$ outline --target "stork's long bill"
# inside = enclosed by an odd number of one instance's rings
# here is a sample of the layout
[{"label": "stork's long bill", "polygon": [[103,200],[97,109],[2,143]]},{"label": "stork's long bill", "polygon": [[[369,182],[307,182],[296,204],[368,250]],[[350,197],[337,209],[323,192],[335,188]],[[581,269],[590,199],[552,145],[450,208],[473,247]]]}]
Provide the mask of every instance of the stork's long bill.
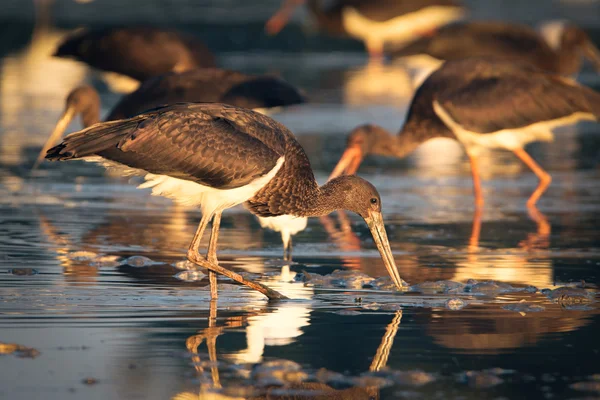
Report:
[{"label": "stork's long bill", "polygon": [[297,7],[305,2],[305,0],[285,0],[278,11],[269,19],[265,26],[267,33],[271,35],[275,35],[281,31],[285,25],[286,25],[294,11]]},{"label": "stork's long bill", "polygon": [[596,70],[600,72],[600,50],[589,40],[588,40],[583,49],[584,54],[587,59],[591,62]]},{"label": "stork's long bill", "polygon": [[386,268],[392,280],[398,289],[402,289],[403,286],[399,271],[395,263],[385,228],[381,212],[371,211],[365,220],[370,230],[376,245],[380,253]]},{"label": "stork's long bill", "polygon": [[361,163],[364,156],[362,151],[359,146],[349,146],[344,152],[338,163],[330,175],[329,180],[333,179],[344,174],[349,175],[355,174],[359,167]]},{"label": "stork's long bill", "polygon": [[32,168],[32,171],[36,170],[39,165],[44,159],[48,150],[55,145],[58,140],[62,135],[75,116],[76,112],[75,108],[72,106],[68,106],[56,125],[55,128],[45,143],[40,152]]}]

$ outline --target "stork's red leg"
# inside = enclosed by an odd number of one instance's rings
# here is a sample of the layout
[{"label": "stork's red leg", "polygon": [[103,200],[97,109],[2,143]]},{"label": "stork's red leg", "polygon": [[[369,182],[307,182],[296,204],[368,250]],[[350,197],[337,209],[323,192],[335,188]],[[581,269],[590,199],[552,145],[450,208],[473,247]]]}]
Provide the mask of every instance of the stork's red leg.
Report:
[{"label": "stork's red leg", "polygon": [[479,244],[481,229],[482,207],[476,207],[473,217],[471,234],[469,242],[469,250],[472,251],[476,250],[478,248]]},{"label": "stork's red leg", "polygon": [[514,150],[514,152],[538,177],[540,181],[539,185],[530,197],[527,202],[527,207],[534,207],[536,203],[541,196],[545,191],[550,184],[552,180],[551,176],[534,161],[525,150],[521,149]]},{"label": "stork's red leg", "polygon": [[200,222],[193,239],[189,247],[188,253],[191,252],[198,254],[200,242],[204,232],[213,215],[205,215],[203,214]]},{"label": "stork's red leg", "polygon": [[[211,272],[217,273],[226,276],[239,283],[258,291],[266,296],[270,299],[286,299],[286,297],[278,292],[258,283],[244,279],[241,275],[222,267],[215,263],[209,261],[200,255],[198,251],[201,238],[206,227],[212,216],[210,215],[203,215],[203,216],[187,254],[187,258],[191,262],[207,269]],[[213,286],[211,286],[211,296],[212,294],[212,290]],[[216,291],[216,281],[214,286]],[[218,231],[218,225],[216,224]]]},{"label": "stork's red leg", "polygon": [[469,157],[471,168],[473,182],[473,186],[475,201],[475,207],[480,208],[484,206],[484,202],[481,185],[481,181],[479,171],[479,166],[477,158],[473,155],[469,154]]},{"label": "stork's red leg", "polygon": [[292,239],[291,235],[287,235],[283,241],[284,245],[284,260],[287,261],[291,261],[292,259],[292,250],[293,248]]},{"label": "stork's red leg", "polygon": [[[212,229],[207,255],[207,260],[211,263],[218,264],[218,260],[216,255],[218,235],[220,226],[222,212],[220,211],[215,213],[212,222]],[[217,282],[217,275],[215,271],[209,270],[209,278],[211,294],[211,299],[218,299]]]},{"label": "stork's red leg", "polygon": [[373,62],[377,64],[381,64],[384,58],[384,44],[382,40],[376,39],[371,39],[366,41],[366,45],[369,55],[370,59],[370,63]]}]

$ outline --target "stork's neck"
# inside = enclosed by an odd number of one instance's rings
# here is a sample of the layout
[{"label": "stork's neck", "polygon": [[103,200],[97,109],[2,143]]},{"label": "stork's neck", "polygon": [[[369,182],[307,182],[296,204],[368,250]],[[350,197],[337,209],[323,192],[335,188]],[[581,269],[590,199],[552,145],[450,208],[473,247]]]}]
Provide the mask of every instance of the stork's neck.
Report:
[{"label": "stork's neck", "polygon": [[363,151],[365,155],[370,154],[391,157],[401,158],[412,152],[420,143],[410,131],[402,131],[397,135],[394,134],[378,126],[377,130],[371,133],[372,136],[368,138],[367,142]]},{"label": "stork's neck", "polygon": [[422,142],[419,138],[414,135],[410,134],[410,131],[401,131],[399,134],[394,136],[394,143],[392,147],[393,152],[395,157],[402,158],[406,156],[416,149]]},{"label": "stork's neck", "polygon": [[344,209],[349,209],[350,207],[347,203],[348,201],[344,183],[348,178],[347,176],[343,176],[329,181],[323,185],[314,189],[310,195],[305,197],[302,206],[297,215],[308,217],[318,217],[327,215],[337,210]]},{"label": "stork's neck", "polygon": [[96,103],[87,108],[81,112],[82,125],[86,128],[99,122],[100,122],[100,104]]}]

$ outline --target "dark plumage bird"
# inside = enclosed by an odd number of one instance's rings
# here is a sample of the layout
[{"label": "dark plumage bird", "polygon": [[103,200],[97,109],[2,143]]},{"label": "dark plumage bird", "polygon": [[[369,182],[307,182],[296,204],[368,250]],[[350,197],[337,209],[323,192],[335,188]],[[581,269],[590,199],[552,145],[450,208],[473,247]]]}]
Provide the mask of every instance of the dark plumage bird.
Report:
[{"label": "dark plumage bird", "polygon": [[578,72],[582,64],[582,59],[586,58],[593,63],[596,69],[600,71],[600,53],[587,34],[577,26],[566,23],[556,27],[552,33],[558,33],[556,47],[551,46],[545,38],[529,26],[500,22],[466,22],[449,25],[441,28],[433,35],[429,37],[423,37],[394,53],[393,57],[400,57],[424,54],[432,57],[440,62],[446,60],[456,60],[472,57],[490,57],[526,63],[549,72],[565,75],[570,75]]},{"label": "dark plumage bird", "polygon": [[345,35],[353,37],[364,42],[369,54],[374,57],[382,56],[384,46],[387,42],[406,43],[413,41],[423,35],[428,34],[449,23],[464,18],[465,11],[458,1],[454,0],[336,0],[330,7],[324,8],[319,0],[285,0],[280,8],[266,24],[266,30],[271,34],[276,34],[284,27],[296,7],[306,2],[321,29],[332,35]]},{"label": "dark plumage bird", "polygon": [[400,158],[408,154],[423,142],[436,137],[446,137],[458,140],[464,147],[471,162],[476,205],[483,205],[477,157],[482,148],[500,148],[512,151],[540,178],[540,184],[528,201],[528,206],[533,206],[551,182],[551,177],[522,148],[532,141],[550,141],[554,138],[551,130],[555,127],[573,123],[580,120],[597,120],[600,115],[600,94],[559,75],[552,75],[525,64],[521,65],[504,61],[472,58],[458,61],[449,61],[428,77],[415,94],[404,126],[397,136],[376,125],[367,125],[356,128],[349,136],[346,150],[332,173],[332,179],[344,173],[354,174],[364,157],[370,154]]},{"label": "dark plumage bird", "polygon": [[[269,76],[254,76],[232,71],[216,69],[197,69],[179,73],[168,73],[145,81],[136,91],[123,97],[105,119],[109,121],[132,117],[157,106],[182,102],[219,102],[266,112],[273,108],[282,107],[303,103],[307,100],[298,89],[281,79]],[[79,114],[85,128],[100,121],[100,97],[92,87],[83,86],[75,89],[68,95],[64,112],[52,133],[43,147],[34,166],[34,170],[43,159],[48,149],[56,143],[72,120]],[[291,237],[306,227],[307,223],[306,218],[275,217],[277,218],[259,218],[260,225],[281,233],[285,255],[288,260],[291,256]]]},{"label": "dark plumage bird", "polygon": [[[256,109],[266,112],[270,109],[304,103],[307,99],[297,88],[278,77],[249,75],[233,71],[208,68],[206,69],[196,69],[180,73],[171,72],[147,80],[135,91],[123,97],[106,117],[106,121],[129,118],[148,110],[162,105],[183,102],[220,102],[240,107]],[[43,160],[47,150],[60,138],[69,124],[79,114],[85,128],[100,121],[100,96],[91,86],[81,86],[71,91],[67,97],[64,111],[51,135],[39,154],[36,164]]]},{"label": "dark plumage bird", "polygon": [[[130,119],[100,123],[67,136],[61,144],[49,150],[46,158],[52,160],[86,159],[119,166],[145,175],[146,183],[140,186],[152,188],[153,194],[169,197],[183,203],[201,206],[202,218],[187,255],[189,260],[210,269],[211,295],[216,298],[216,271],[260,291],[271,298],[278,296],[261,285],[247,281],[239,275],[217,265],[216,245],[222,211],[243,202],[249,211],[261,217],[290,216],[305,217],[326,215],[338,209],[351,210],[365,219],[391,278],[398,287],[402,287],[402,281],[394,261],[383,223],[380,196],[371,184],[355,176],[345,176],[334,179],[319,188],[315,179],[307,156],[293,135],[287,128],[266,116],[246,109],[220,104],[186,103],[158,108]],[[213,221],[211,238],[206,259],[199,256],[198,249],[203,232],[211,219]]]},{"label": "dark plumage bird", "polygon": [[269,109],[294,105],[306,102],[306,98],[296,87],[277,77],[250,75],[228,70],[207,68],[190,70],[182,73],[169,73],[147,80],[135,91],[123,97],[108,116],[108,120],[127,118],[131,117],[151,108],[161,105],[179,102],[218,102],[251,109],[260,109],[265,111]]},{"label": "dark plumage bird", "polygon": [[180,72],[195,68],[215,67],[215,58],[204,43],[194,36],[177,32],[148,27],[122,27],[80,32],[67,37],[60,45],[54,55],[58,57],[75,59],[97,69],[119,73],[141,81],[167,72],[174,71]]}]

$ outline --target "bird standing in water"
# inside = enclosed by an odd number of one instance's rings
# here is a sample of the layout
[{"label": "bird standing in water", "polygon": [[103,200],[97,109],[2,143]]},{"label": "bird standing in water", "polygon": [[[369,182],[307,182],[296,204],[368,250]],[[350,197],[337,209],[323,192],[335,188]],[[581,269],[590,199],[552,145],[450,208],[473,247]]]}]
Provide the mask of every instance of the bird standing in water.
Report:
[{"label": "bird standing in water", "polygon": [[[255,76],[233,71],[207,68],[192,70],[180,73],[167,73],[145,81],[136,91],[123,97],[105,119],[109,121],[132,117],[154,107],[181,102],[218,102],[258,110],[264,113],[276,108],[289,106],[306,102],[306,98],[297,88],[280,78],[269,76]],[[82,86],[73,90],[67,97],[65,109],[54,130],[41,150],[33,168],[34,170],[43,159],[48,149],[56,143],[70,123],[77,115],[81,115],[84,127],[88,127],[100,121],[100,96],[91,86]],[[261,226],[281,233],[284,250],[284,258],[291,259],[292,243],[291,237],[306,227],[307,218],[281,216],[258,218]]]},{"label": "bird standing in water", "polygon": [[330,7],[324,8],[319,0],[285,0],[279,10],[270,18],[265,27],[268,33],[276,35],[286,24],[296,7],[302,4],[307,3],[309,9],[317,21],[320,28],[333,35],[347,35],[363,41],[371,57],[378,58],[383,56],[384,45],[388,42],[407,44],[424,35],[429,35],[440,27],[464,17],[465,11],[461,5],[455,0],[337,0]]},{"label": "bird standing in water", "polygon": [[512,151],[540,178],[540,183],[527,202],[528,207],[533,207],[551,182],[551,176],[531,158],[524,149],[525,144],[536,141],[550,141],[554,138],[551,130],[556,127],[571,124],[581,120],[597,120],[600,116],[600,94],[561,76],[549,74],[528,65],[522,65],[506,61],[473,58],[457,61],[449,61],[428,77],[414,95],[404,126],[397,136],[376,125],[365,125],[356,128],[349,136],[346,149],[331,175],[333,179],[343,174],[355,174],[365,156],[369,154],[400,158],[406,156],[422,143],[432,138],[443,137],[458,140],[464,147],[470,161],[474,187],[475,203],[478,208],[484,204],[479,173],[478,156],[483,148],[498,148]]},{"label": "bird standing in water", "polygon": [[456,60],[473,57],[491,57],[510,61],[526,63],[548,72],[564,75],[571,75],[580,71],[584,57],[589,60],[600,71],[600,53],[589,37],[581,28],[569,23],[560,24],[550,23],[541,31],[549,33],[547,37],[524,25],[500,22],[464,22],[448,25],[439,29],[434,35],[423,37],[392,53],[393,57],[408,57],[418,55],[426,55],[434,58],[427,63],[436,68],[444,61]]},{"label": "bird standing in water", "polygon": [[[390,248],[382,218],[380,197],[376,189],[368,182],[356,176],[345,176],[334,179],[320,187],[315,180],[307,155],[287,128],[266,116],[246,109],[220,104],[189,103],[161,107],[129,119],[100,123],[66,137],[62,143],[49,150],[46,158],[52,160],[84,159],[125,168],[128,172],[145,174],[146,183],[141,186],[153,188],[153,194],[159,194],[187,204],[201,206],[202,218],[187,254],[189,260],[209,269],[211,297],[217,298],[217,272],[261,292],[270,298],[282,298],[280,294],[257,283],[246,280],[241,276],[218,265],[216,253],[218,233],[222,211],[244,202],[247,209],[258,216],[267,217],[289,215],[301,217],[322,216],[339,209],[350,210],[360,215],[366,222],[393,282],[400,289],[403,285]],[[199,245],[205,229],[212,219],[212,232],[206,258],[199,256]]]},{"label": "bird standing in water", "polygon": [[202,41],[192,35],[157,28],[141,27],[132,27],[110,28],[88,31],[78,32],[67,37],[59,46],[54,55],[61,58],[71,58],[85,63],[94,68],[121,74],[140,81],[171,71],[180,72],[196,68],[206,68],[215,66],[215,58]]},{"label": "bird standing in water", "polygon": [[[162,105],[183,102],[216,102],[268,112],[272,108],[289,106],[306,102],[305,96],[291,84],[277,77],[249,75],[234,71],[210,68],[202,68],[179,73],[166,73],[147,80],[135,91],[122,97],[106,117],[106,121],[129,118],[148,110]],[[48,149],[57,142],[73,119],[80,115],[84,127],[88,127],[100,121],[101,98],[96,90],[90,86],[85,85],[73,89],[67,97],[64,110],[52,133],[41,150],[34,166],[35,169],[43,159]]]}]

